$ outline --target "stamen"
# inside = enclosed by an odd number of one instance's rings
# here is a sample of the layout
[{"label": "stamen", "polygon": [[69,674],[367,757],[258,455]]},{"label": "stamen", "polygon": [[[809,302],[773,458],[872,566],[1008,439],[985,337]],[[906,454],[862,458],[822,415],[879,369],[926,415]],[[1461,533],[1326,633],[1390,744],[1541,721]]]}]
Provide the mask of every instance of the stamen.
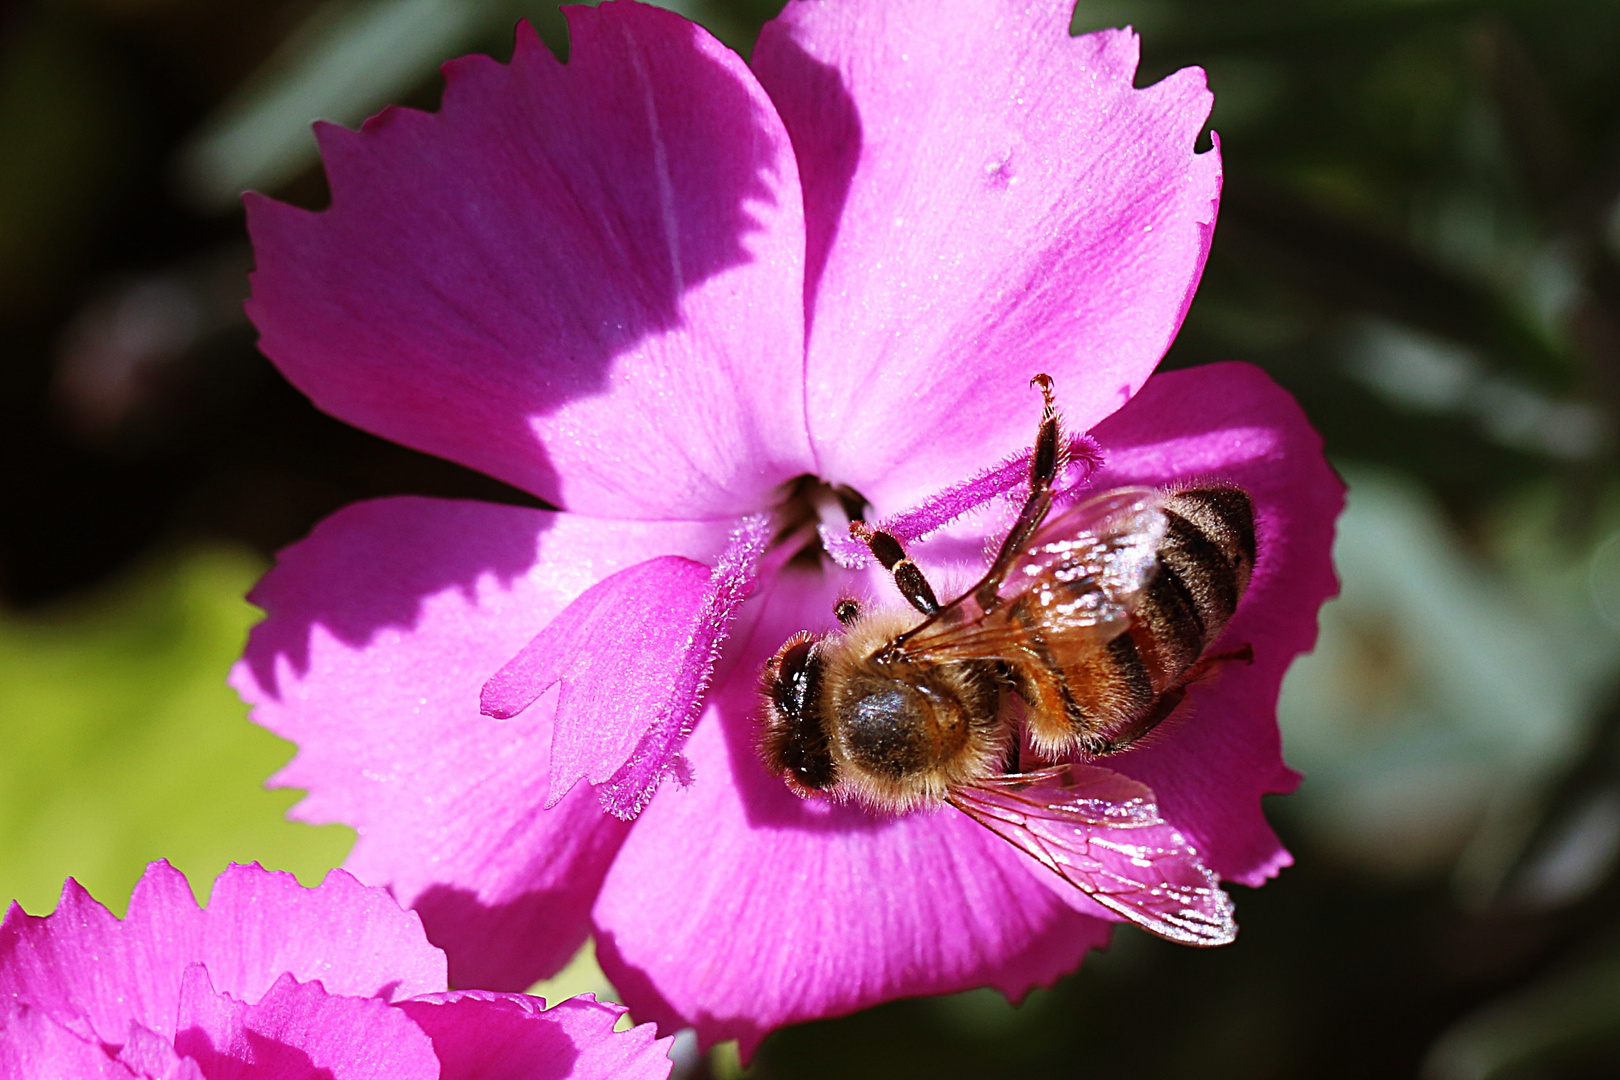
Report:
[{"label": "stamen", "polygon": [[[904,546],[923,540],[958,518],[994,500],[1028,485],[1033,450],[1013,456],[996,466],[933,495],[915,507],[872,524],[873,529],[891,534]],[[1081,491],[1104,460],[1100,446],[1086,434],[1071,436],[1068,447],[1068,464],[1053,505],[1065,504]],[[823,519],[819,529],[824,549],[844,568],[859,569],[872,563],[871,549],[860,539],[851,535],[846,520],[841,516]]]},{"label": "stamen", "polygon": [[835,529],[841,533],[846,532],[851,519],[843,500],[832,488],[819,484],[813,491],[810,498],[817,519],[823,527]]},{"label": "stamen", "polygon": [[[766,567],[763,560],[775,528],[770,514],[759,513],[743,518],[731,533],[726,547],[710,574],[711,593],[702,606],[696,624],[684,648],[680,670],[658,720],[646,731],[628,761],[597,790],[605,810],[627,821],[636,816],[656,792],[666,772],[683,784],[691,782],[690,765],[677,754],[702,712],[707,689],[736,611],[751,593]],[[797,546],[781,543],[772,554],[787,551],[790,558]]]}]

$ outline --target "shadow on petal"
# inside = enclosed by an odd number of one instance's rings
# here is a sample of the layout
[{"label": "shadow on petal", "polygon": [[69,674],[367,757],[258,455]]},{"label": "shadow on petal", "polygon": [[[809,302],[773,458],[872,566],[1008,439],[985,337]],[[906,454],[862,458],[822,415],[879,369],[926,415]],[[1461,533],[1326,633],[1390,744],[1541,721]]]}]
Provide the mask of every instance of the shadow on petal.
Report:
[{"label": "shadow on petal", "polygon": [[320,522],[308,538],[279,553],[278,566],[250,592],[248,599],[271,615],[252,630],[243,659],[261,689],[277,696],[277,659],[285,658],[300,676],[308,670],[310,635],[317,625],[350,647],[363,648],[382,628],[414,629],[424,600],[454,586],[469,600],[475,600],[479,578],[489,575],[504,587],[535,565],[543,535],[554,524],[554,514],[518,507],[402,496],[353,505]]},{"label": "shadow on petal", "polygon": [[[437,114],[392,107],[353,132],[327,125],[318,130],[334,200],[316,214],[253,196],[247,206],[258,263],[249,307],[266,355],[323,410],[384,437],[468,465],[575,511],[658,518],[685,503],[732,499],[727,478],[755,442],[778,443],[789,457],[805,443],[751,429],[748,415],[772,415],[796,402],[799,384],[802,227],[797,177],[786,137],[763,94],[737,58],[693,24],[652,6],[613,4],[570,11],[571,59],[560,65],[527,24],[521,24],[510,65],[473,55],[446,64],[444,105]],[[734,424],[658,423],[716,409],[744,417]],[[736,385],[740,370],[760,372],[757,389]]]},{"label": "shadow on petal", "polygon": [[[837,65],[818,61],[774,21],[766,24],[761,36],[771,38],[771,48],[756,52],[756,67],[767,87],[785,82],[796,87],[800,95],[813,101],[818,124],[797,126],[789,131],[798,163],[805,204],[806,248],[805,283],[806,318],[811,317],[819,284],[861,156],[863,134],[858,108]],[[769,72],[758,65],[769,65]]]},{"label": "shadow on petal", "polygon": [[[560,919],[558,910],[563,901],[551,890],[536,890],[503,902],[487,902],[470,890],[442,884],[429,887],[411,905],[421,917],[431,943],[444,950],[449,961],[449,983],[454,988],[519,992],[561,969],[582,946],[590,930],[585,918]],[[558,931],[558,926],[573,930],[566,936]]]}]

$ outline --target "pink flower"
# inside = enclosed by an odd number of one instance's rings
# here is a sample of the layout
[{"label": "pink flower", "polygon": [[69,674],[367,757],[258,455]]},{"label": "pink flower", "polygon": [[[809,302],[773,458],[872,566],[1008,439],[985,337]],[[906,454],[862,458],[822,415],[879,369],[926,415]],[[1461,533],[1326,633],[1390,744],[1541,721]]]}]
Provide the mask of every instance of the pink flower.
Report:
[{"label": "pink flower", "polygon": [[[284,554],[252,598],[267,612],[233,678],[258,720],[301,748],[274,782],[309,790],[296,815],[359,830],[349,869],[418,910],[458,985],[515,990],[556,969],[594,932],[602,966],[639,1017],[752,1047],[772,1027],[904,996],[992,985],[1015,997],[1074,968],[1111,930],[1099,907],[1048,885],[1049,872],[951,808],[892,816],[793,796],[756,754],[760,666],[793,632],[831,627],[833,600],[851,591],[899,607],[892,583],[856,563],[832,495],[846,484],[906,541],[946,598],[973,580],[1013,513],[1040,407],[1030,377],[1050,373],[1071,430],[1090,433],[1107,464],[1067,478],[1093,489],[1211,477],[1243,485],[1255,502],[1261,561],[1224,641],[1254,646],[1255,662],[1193,687],[1187,714],[1108,765],[1153,788],[1162,813],[1223,879],[1256,886],[1289,861],[1260,812],[1260,796],[1294,786],[1280,755],[1273,703],[1290,659],[1313,642],[1317,607],[1335,588],[1328,551],[1342,492],[1298,406],[1256,369],[1234,364],[1150,376],[1186,313],[1209,246],[1220,180],[1218,152],[1192,152],[1211,103],[1199,70],[1134,89],[1137,43],[1128,31],[1069,38],[1070,0],[800,0],[764,29],[749,68],[692,23],[630,2],[570,11],[571,59],[562,65],[522,26],[510,66],[475,56],[448,63],[441,111],[388,110],[358,131],[319,129],[334,202],[319,214],[248,197],[258,260],[250,309],[268,356],[322,408],[365,429],[504,478],[561,510],[397,497],[346,508]],[[831,554],[796,560],[781,532],[820,513]]]},{"label": "pink flower", "polygon": [[661,1080],[671,1072],[666,1040],[655,1041],[650,1026],[613,1033],[622,1009],[580,996],[546,1010],[542,1000],[527,995],[481,992],[446,993],[444,953],[428,944],[416,914],[402,911],[383,889],[365,887],[338,869],[316,888],[305,889],[289,874],[233,865],[217,878],[207,907],[199,910],[184,876],[164,862],[155,862],[136,886],[125,919],[119,920],[69,878],[53,915],[35,918],[13,904],[0,928],[0,1078],[7,1080],[102,1078],[169,1080],[426,1080],[483,1077]]}]

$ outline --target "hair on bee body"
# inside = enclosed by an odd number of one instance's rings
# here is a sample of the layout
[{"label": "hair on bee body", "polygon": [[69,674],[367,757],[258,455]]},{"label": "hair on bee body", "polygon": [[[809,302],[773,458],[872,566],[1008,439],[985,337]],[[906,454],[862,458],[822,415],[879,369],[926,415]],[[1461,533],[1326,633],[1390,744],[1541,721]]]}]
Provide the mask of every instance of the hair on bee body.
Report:
[{"label": "hair on bee body", "polygon": [[861,612],[842,631],[824,636],[794,635],[766,665],[762,682],[769,704],[759,746],[763,758],[800,794],[822,793],[896,813],[943,802],[950,788],[987,774],[1005,760],[1010,729],[998,716],[1006,683],[995,663],[920,666],[876,660],[880,647],[914,622],[905,612]]},{"label": "hair on bee body", "polygon": [[[1181,892],[1131,878],[1140,870],[1099,870],[1083,826],[1115,792],[1147,790],[1106,770],[1078,765],[1123,752],[1157,729],[1182,703],[1190,686],[1224,663],[1253,659],[1249,648],[1210,654],[1240,604],[1258,556],[1253,502],[1240,487],[1218,482],[1105,490],[1054,514],[1052,482],[1064,464],[1051,380],[1037,375],[1044,403],[1025,504],[982,579],[945,605],[896,537],[859,520],[850,528],[885,568],[910,609],[874,611],[847,597],[834,607],[838,628],[821,636],[802,631],[785,642],[762,671],[763,721],[758,747],[764,764],[800,796],[824,796],[894,813],[950,803],[1114,910],[1161,935],[1195,945],[1231,940],[1230,904],[1190,848],[1160,852],[1181,874],[1194,867]],[[1136,812],[1124,803],[1098,827]],[[1037,763],[1033,772],[1018,771],[1025,749]]]},{"label": "hair on bee body", "polygon": [[[822,636],[801,632],[785,643],[761,673],[766,707],[759,748],[764,762],[801,794],[820,793],[894,812],[944,801],[951,787],[1003,772],[1011,750],[1025,740],[1038,759],[1103,758],[1139,743],[1179,707],[1189,686],[1226,661],[1251,659],[1245,649],[1205,655],[1237,609],[1256,558],[1252,504],[1241,488],[1207,485],[1161,491],[1119,488],[1082,503],[1034,538],[1016,580],[992,612],[981,609],[974,590],[926,617],[903,610],[870,611],[847,597],[835,607],[840,628]],[[1101,583],[1120,576],[1111,598]]]}]

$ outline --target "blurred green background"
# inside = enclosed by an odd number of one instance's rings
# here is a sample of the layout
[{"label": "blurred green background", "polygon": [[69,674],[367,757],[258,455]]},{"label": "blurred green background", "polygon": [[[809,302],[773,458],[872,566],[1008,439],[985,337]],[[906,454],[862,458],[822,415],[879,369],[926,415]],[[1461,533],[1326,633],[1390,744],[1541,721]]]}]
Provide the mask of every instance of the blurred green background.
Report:
[{"label": "blurred green background", "polygon": [[[1620,206],[1620,4],[1587,0],[1487,3],[1452,0],[1081,0],[1075,30],[1132,23],[1143,33],[1143,83],[1190,63],[1209,70],[1227,173],[1218,231],[1202,289],[1167,364],[1239,358],[1262,364],[1304,402],[1352,489],[1337,548],[1344,595],[1324,612],[1321,646],[1290,675],[1281,709],[1288,758],[1307,775],[1299,793],[1268,808],[1299,863],[1261,891],[1237,890],[1244,935],[1233,949],[1184,951],[1126,929],[1079,973],[1013,1007],[991,992],[904,1002],[775,1034],[747,1072],[756,1077],[1422,1077],[1428,1080],[1533,1080],[1620,1076]],[[274,552],[347,501],[403,492],[523,500],[499,483],[356,432],[318,414],[259,357],[240,309],[250,260],[235,192],[252,186],[313,207],[327,197],[307,124],[317,116],[354,124],[389,101],[434,107],[439,61],[474,49],[505,58],[515,18],[529,16],[559,53],[568,46],[554,6],[519,0],[22,0],[0,7],[0,893],[45,911],[69,873],[118,910],[147,859],[169,856],[203,889],[228,860],[259,860],[313,881],[343,857],[351,835],[282,821],[293,794],[260,787],[292,748],[250,725],[222,678],[256,615],[241,598]],[[772,0],[670,2],[746,55]],[[734,1051],[683,1057],[681,1076],[739,1075]],[[597,987],[600,978],[587,953],[547,993]]]}]

